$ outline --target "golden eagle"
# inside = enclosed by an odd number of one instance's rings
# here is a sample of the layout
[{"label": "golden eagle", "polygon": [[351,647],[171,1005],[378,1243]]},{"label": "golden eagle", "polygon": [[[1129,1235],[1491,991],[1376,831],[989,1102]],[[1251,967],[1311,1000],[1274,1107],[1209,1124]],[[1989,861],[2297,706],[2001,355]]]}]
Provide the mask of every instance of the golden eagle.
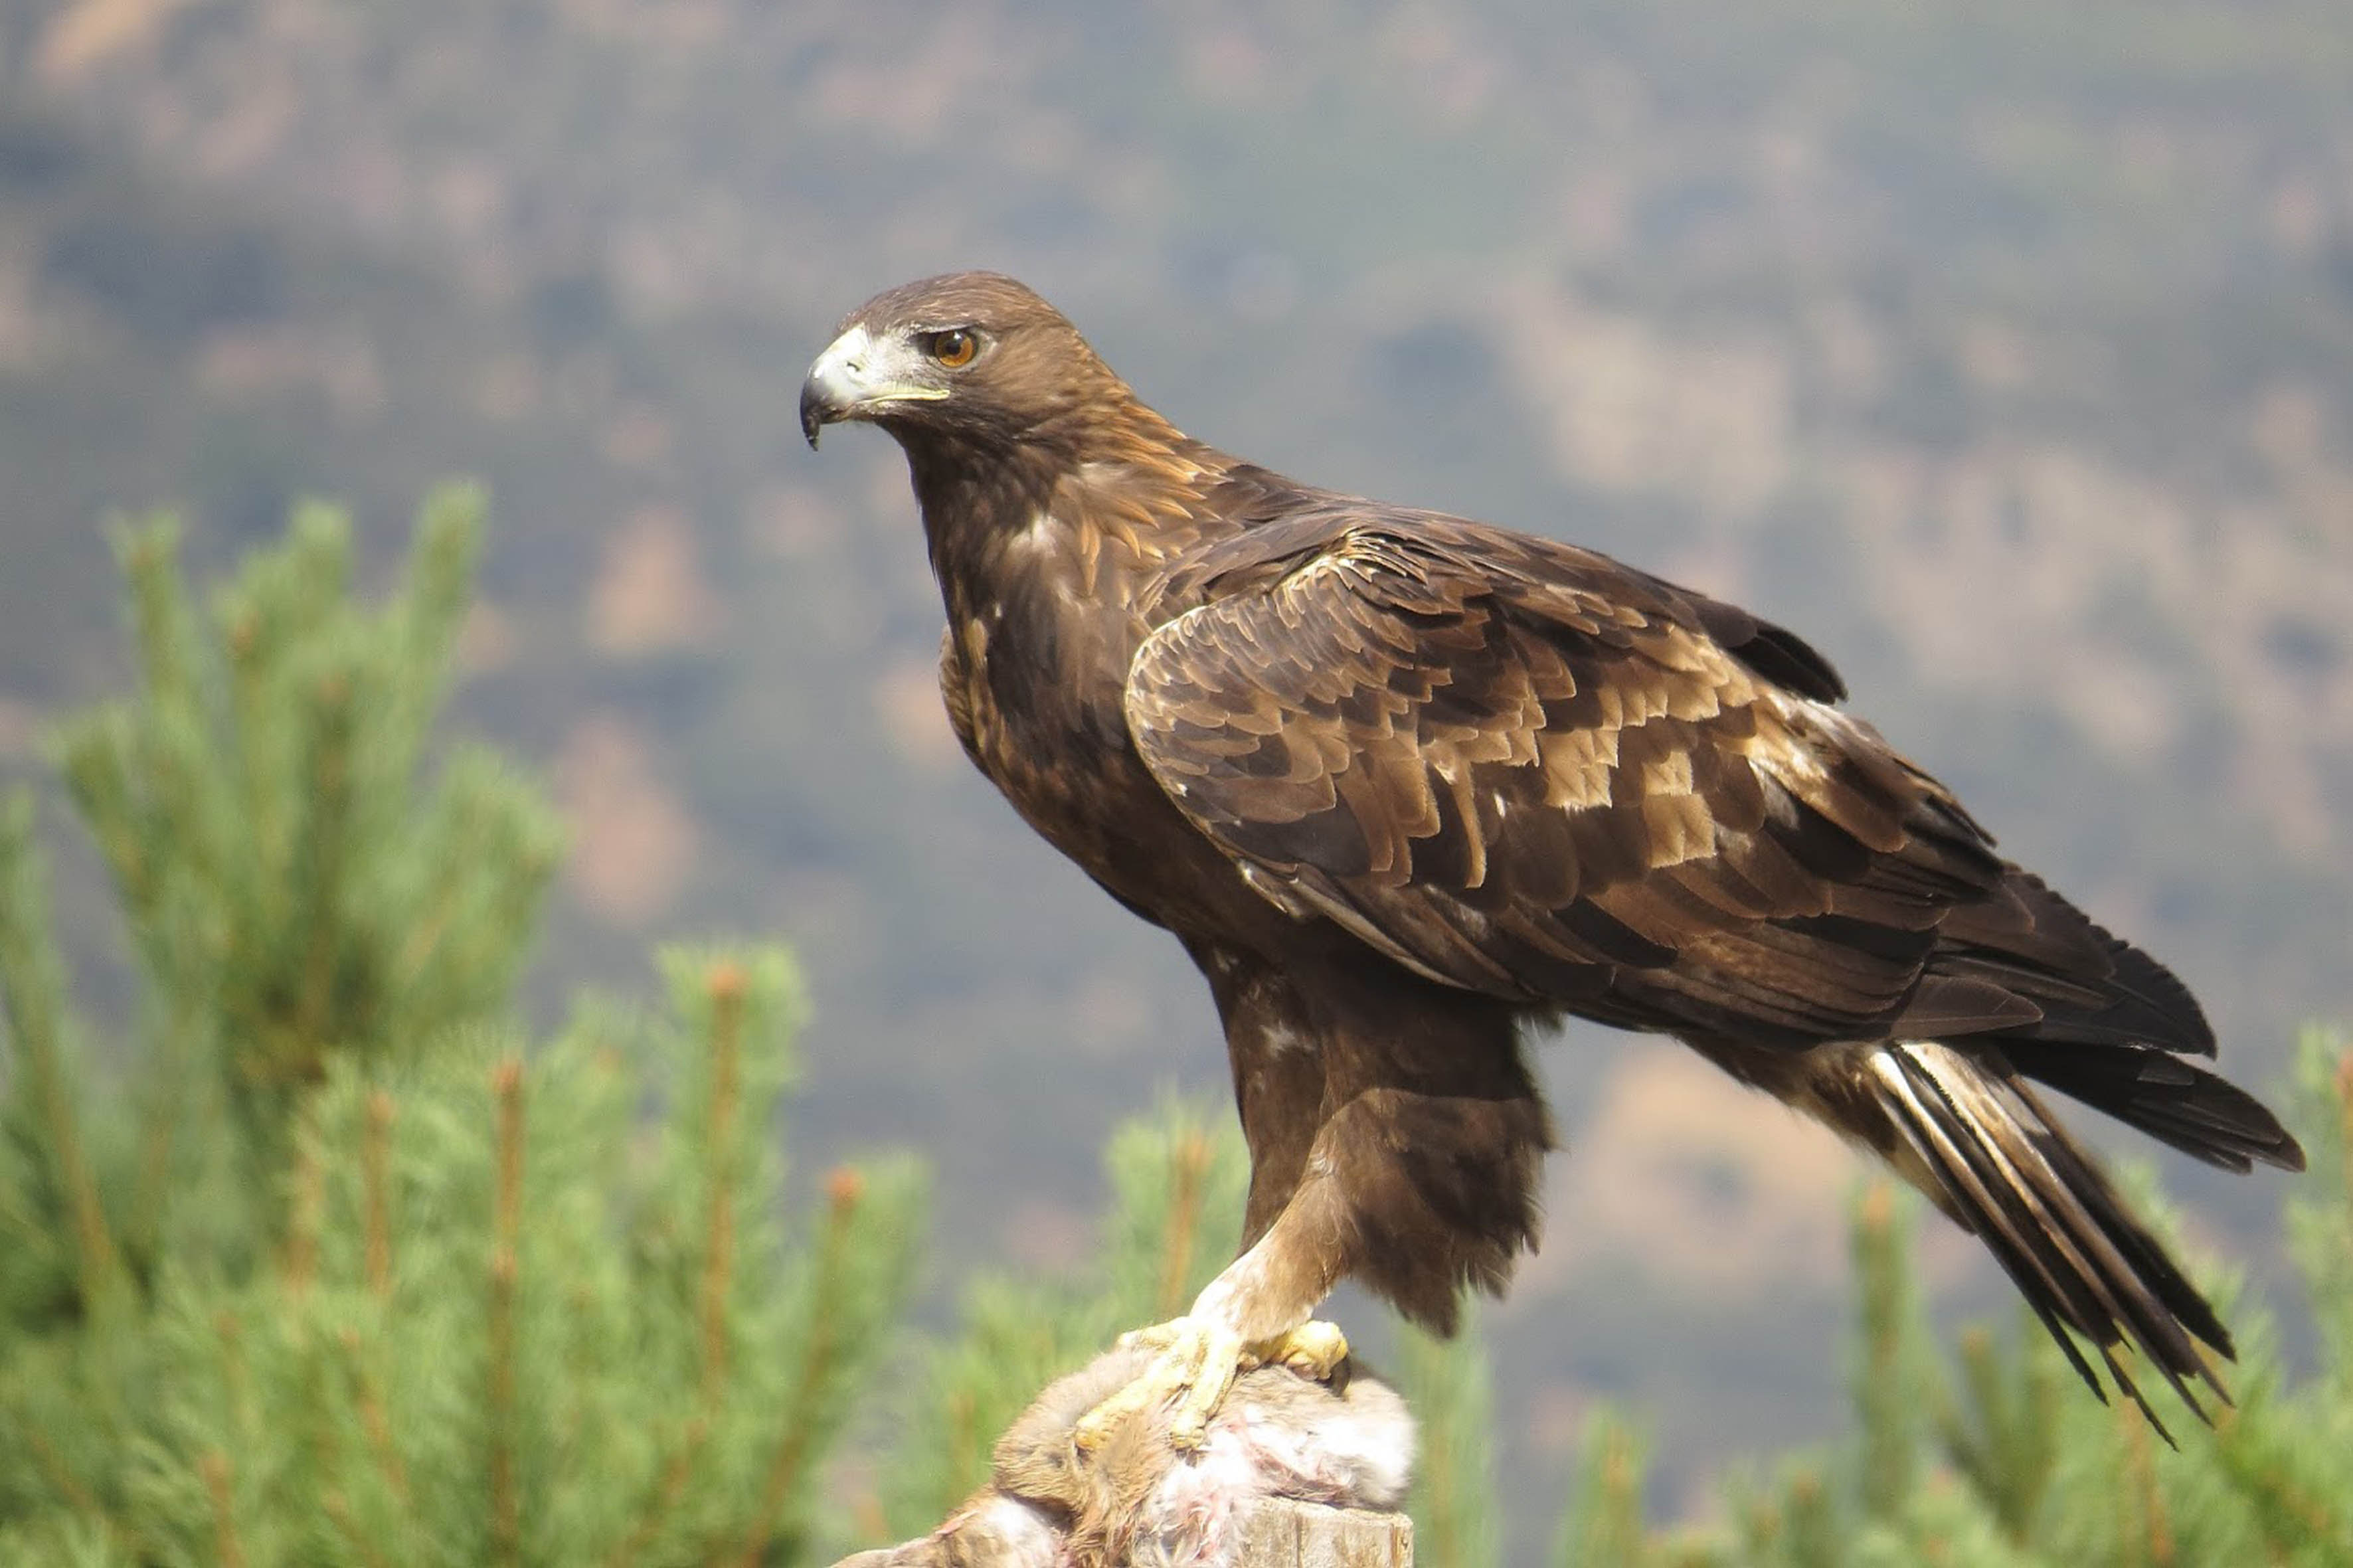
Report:
[{"label": "golden eagle", "polygon": [[1306,486],[1189,438],[1141,402],[1058,311],[1010,278],[964,272],[892,289],[852,312],[807,376],[799,413],[810,444],[830,421],[876,423],[903,447],[947,617],[939,674],[963,747],[1031,826],[1128,909],[1175,934],[1204,973],[1221,1015],[1252,1170],[1242,1249],[1180,1320],[1145,1333],[1161,1356],[1127,1407],[1183,1389],[1177,1442],[1195,1441],[1239,1362],[1328,1363],[1345,1346],[1311,1314],[1342,1278],[1358,1279],[1422,1325],[1450,1331],[1464,1285],[1498,1292],[1536,1235],[1538,1168],[1554,1135],[1522,1045],[1565,1013],[1676,1037],[1725,1070],[1875,1152],[1989,1247],[2095,1393],[2102,1385],[2071,1330],[2147,1410],[2114,1350],[2130,1341],[2201,1415],[2195,1382],[2228,1398],[2199,1345],[2232,1351],[2216,1313],[2045,1103],[2043,1087],[2093,1105],[2213,1165],[2303,1167],[2302,1150],[2263,1106],[2199,1063],[2216,1045],[2196,1000],[2170,973],[2008,859],[1947,789],[1836,706],[1845,690],[1831,665],[1797,636],[1736,607],[1568,544]]}]

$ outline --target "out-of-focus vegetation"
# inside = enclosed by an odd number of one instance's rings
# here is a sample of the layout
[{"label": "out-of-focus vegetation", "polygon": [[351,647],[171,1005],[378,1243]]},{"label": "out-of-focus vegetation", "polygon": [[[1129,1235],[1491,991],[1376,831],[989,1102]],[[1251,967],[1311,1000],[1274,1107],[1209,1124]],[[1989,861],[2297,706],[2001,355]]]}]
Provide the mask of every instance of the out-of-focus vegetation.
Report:
[{"label": "out-of-focus vegetation", "polygon": [[774,949],[670,952],[666,1015],[602,1002],[533,1050],[508,1012],[559,838],[546,803],[485,752],[425,759],[476,540],[480,507],[454,494],[427,510],[406,587],[377,615],[346,598],[350,528],[341,513],[308,509],[283,547],[258,553],[204,616],[188,600],[161,523],[123,536],[142,679],[137,698],[76,719],[58,743],[77,807],[110,868],[141,981],[138,1024],[110,1051],[70,1004],[25,796],[0,817],[0,1563],[298,1564],[811,1562],[843,1524],[820,1476],[903,1301],[920,1221],[912,1165],[836,1170],[806,1228],[787,1220],[776,1121],[800,995],[789,962]]},{"label": "out-of-focus vegetation", "polygon": [[[944,1255],[1072,1263],[1097,1207],[1101,1142],[1163,1085],[1221,1094],[1223,1058],[1197,977],[1025,833],[961,763],[929,682],[938,623],[897,455],[880,438],[799,449],[794,385],[836,317],[876,288],[952,265],[1000,265],[1039,283],[1180,425],[1308,479],[1564,534],[1749,604],[1814,638],[1852,678],[1859,709],[1965,795],[2010,850],[2184,973],[2217,1018],[2234,1075],[2275,1079],[2301,1019],[2353,1014],[2341,938],[2353,921],[2353,26],[2340,0],[1669,4],[1093,6],[513,0],[435,10],[277,0],[23,0],[0,16],[0,776],[34,778],[47,724],[118,684],[104,517],[177,506],[192,563],[220,565],[328,482],[383,518],[442,473],[487,480],[504,517],[456,656],[470,677],[458,719],[547,771],[574,838],[526,1004],[546,1031],[580,980],[629,971],[660,931],[721,926],[788,933],[815,974],[805,1159],[911,1141],[943,1164]],[[1712,1464],[1834,1418],[1840,1155],[1753,1107],[1582,1027],[1543,1053],[1572,1152],[1555,1165],[1550,1246],[1487,1328],[1516,1371],[1496,1392],[1516,1498],[1567,1461],[1591,1401],[1630,1396],[1655,1417],[1663,1491],[1694,1507]],[[99,1018],[128,1027],[138,994],[113,952],[102,861],[59,840],[57,921]],[[2207,1227],[2263,1238],[2280,1186],[2182,1173],[2183,1200]],[[1982,1308],[2006,1288],[1941,1232],[1923,1247],[1937,1298]],[[397,546],[363,531],[353,570],[379,578]]]}]

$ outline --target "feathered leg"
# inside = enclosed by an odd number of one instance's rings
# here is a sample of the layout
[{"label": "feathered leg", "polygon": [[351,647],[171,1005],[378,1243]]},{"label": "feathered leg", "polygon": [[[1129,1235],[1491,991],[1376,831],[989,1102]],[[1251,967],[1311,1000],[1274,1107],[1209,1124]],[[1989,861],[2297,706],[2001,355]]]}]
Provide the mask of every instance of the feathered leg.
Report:
[{"label": "feathered leg", "polygon": [[1393,990],[1358,986],[1338,1011],[1309,1012],[1286,977],[1232,960],[1208,969],[1226,1016],[1243,1126],[1254,1156],[1245,1250],[1206,1288],[1185,1316],[1130,1337],[1158,1352],[1145,1376],[1082,1424],[1082,1439],[1096,1438],[1139,1408],[1176,1399],[1175,1441],[1195,1440],[1239,1368],[1281,1362],[1311,1377],[1327,1377],[1346,1357],[1345,1338],[1311,1314],[1342,1279],[1352,1277],[1432,1331],[1451,1332],[1465,1285],[1500,1291],[1519,1253],[1535,1243],[1536,1180],[1551,1139],[1548,1117],[1519,1056],[1516,1024],[1504,1009],[1400,975]]}]

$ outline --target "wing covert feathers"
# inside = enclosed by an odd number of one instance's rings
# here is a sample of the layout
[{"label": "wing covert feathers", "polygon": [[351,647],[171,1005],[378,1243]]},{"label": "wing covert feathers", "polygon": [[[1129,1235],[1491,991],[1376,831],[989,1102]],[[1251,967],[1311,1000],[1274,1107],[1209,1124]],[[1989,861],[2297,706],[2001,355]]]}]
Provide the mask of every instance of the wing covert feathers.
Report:
[{"label": "wing covert feathers", "polygon": [[2007,871],[1982,832],[1941,787],[1823,700],[1840,691],[1834,672],[1799,640],[1748,616],[1580,551],[1446,519],[1358,510],[1314,513],[1254,531],[1205,553],[1173,592],[1195,601],[1148,637],[1131,664],[1124,705],[1137,752],[1176,806],[1286,909],[1324,913],[1426,976],[1514,1000],[1608,1009],[1603,991],[1630,1006],[1621,1020],[1652,1027],[1739,1026],[1796,1042],[1883,1033],[1916,1002],[1947,1031],[2017,1025],[2032,1012],[1989,983],[1920,984],[1944,912],[1999,888]]}]

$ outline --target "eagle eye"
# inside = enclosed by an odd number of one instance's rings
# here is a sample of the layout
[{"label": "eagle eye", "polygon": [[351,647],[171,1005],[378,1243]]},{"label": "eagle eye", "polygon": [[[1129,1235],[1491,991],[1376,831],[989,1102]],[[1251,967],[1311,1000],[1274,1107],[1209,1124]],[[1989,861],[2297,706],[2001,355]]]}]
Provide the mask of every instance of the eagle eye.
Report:
[{"label": "eagle eye", "polygon": [[954,328],[928,334],[925,350],[936,363],[949,369],[959,369],[970,363],[976,355],[979,344],[976,334],[968,329]]}]

